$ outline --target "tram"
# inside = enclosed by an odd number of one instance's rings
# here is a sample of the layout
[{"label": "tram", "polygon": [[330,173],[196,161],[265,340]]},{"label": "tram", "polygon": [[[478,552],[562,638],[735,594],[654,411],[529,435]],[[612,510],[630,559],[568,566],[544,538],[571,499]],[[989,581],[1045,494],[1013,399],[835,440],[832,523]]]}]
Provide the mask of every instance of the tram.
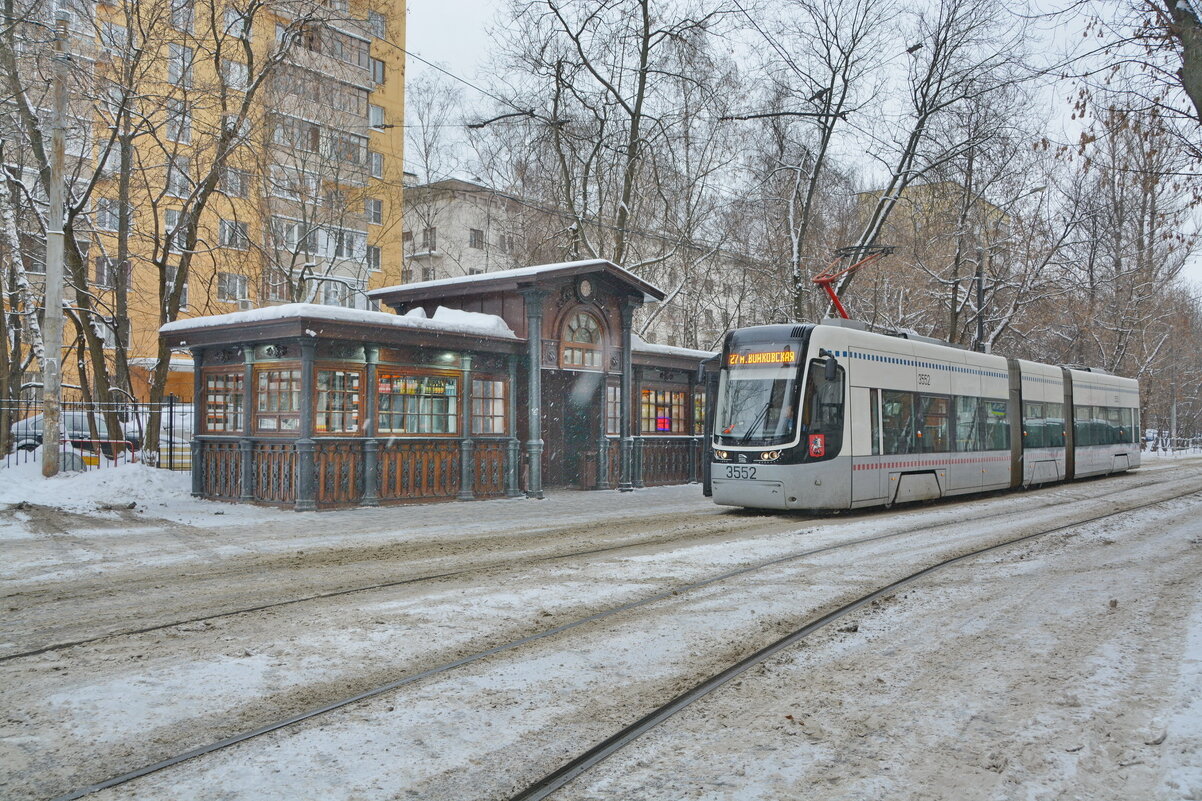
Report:
[{"label": "tram", "polygon": [[772,509],[852,509],[1054,482],[1125,471],[1139,466],[1139,382],[1095,370],[1061,367],[976,352],[924,337],[875,333],[853,320],[827,320],[820,324],[762,326],[730,331],[725,340],[712,419],[712,455],[706,491],[717,504]]}]

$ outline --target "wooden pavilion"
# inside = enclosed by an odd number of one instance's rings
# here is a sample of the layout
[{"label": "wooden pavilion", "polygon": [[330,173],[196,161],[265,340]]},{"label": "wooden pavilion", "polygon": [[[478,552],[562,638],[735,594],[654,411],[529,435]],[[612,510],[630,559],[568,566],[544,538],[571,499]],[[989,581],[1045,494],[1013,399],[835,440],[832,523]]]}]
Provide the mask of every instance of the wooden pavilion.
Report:
[{"label": "wooden pavilion", "polygon": [[697,371],[711,353],[643,343],[632,330],[633,313],[643,304],[663,300],[664,293],[609,261],[586,260],[384,288],[369,294],[395,314],[304,304],[293,304],[179,321],[161,327],[170,348],[190,348],[194,362],[193,493],[201,497],[294,506],[297,510],[400,502],[498,497],[543,497],[546,488],[623,489],[700,480],[704,398]]}]

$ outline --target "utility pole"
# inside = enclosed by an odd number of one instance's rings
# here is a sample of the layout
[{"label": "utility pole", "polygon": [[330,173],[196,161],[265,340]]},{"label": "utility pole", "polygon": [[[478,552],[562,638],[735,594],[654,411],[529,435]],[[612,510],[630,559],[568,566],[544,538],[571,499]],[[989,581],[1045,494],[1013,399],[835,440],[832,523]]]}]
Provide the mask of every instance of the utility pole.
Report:
[{"label": "utility pole", "polygon": [[985,301],[984,284],[984,263],[985,251],[979,246],[976,250],[976,339],[973,350],[979,352],[985,352],[984,333],[984,305]]},{"label": "utility pole", "polygon": [[45,354],[43,365],[43,391],[42,474],[51,478],[59,472],[61,369],[63,326],[62,303],[64,247],[64,176],[66,109],[67,103],[66,82],[69,59],[66,51],[69,13],[60,7],[56,16],[53,85],[54,102],[51,130],[50,177],[47,189],[49,202],[46,235],[46,277],[43,330]]}]

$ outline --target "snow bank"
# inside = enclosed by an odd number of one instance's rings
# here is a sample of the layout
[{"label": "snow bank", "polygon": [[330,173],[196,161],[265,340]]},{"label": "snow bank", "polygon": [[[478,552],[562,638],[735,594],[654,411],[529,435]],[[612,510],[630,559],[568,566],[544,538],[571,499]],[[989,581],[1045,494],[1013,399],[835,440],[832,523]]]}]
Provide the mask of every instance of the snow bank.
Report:
[{"label": "snow bank", "polygon": [[175,321],[164,325],[159,329],[160,333],[171,334],[219,326],[301,318],[318,321],[345,322],[386,327],[436,331],[514,339],[516,335],[501,318],[493,315],[442,309],[432,319],[415,316],[401,316],[389,313],[344,308],[340,307],[298,303],[281,305]]},{"label": "snow bank", "polygon": [[22,464],[15,464],[0,471],[0,504],[29,503],[72,511],[92,511],[100,504],[127,504],[131,502],[144,505],[190,501],[191,474],[147,467],[141,464],[128,464],[91,470],[81,473],[64,473],[49,479],[42,477],[40,459]]}]

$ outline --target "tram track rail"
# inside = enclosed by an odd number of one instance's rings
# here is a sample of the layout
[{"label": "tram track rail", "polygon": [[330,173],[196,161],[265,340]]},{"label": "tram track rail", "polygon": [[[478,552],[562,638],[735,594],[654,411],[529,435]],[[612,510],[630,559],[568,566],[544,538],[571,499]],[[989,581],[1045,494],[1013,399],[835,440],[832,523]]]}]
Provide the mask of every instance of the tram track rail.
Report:
[{"label": "tram track rail", "polygon": [[[292,606],[382,590],[479,574],[521,566],[526,566],[644,547],[672,544],[686,538],[679,535],[669,535],[533,557],[523,557],[473,565],[462,569],[420,575],[315,593],[259,604],[182,618],[80,638],[51,643],[34,648],[0,655],[0,665],[8,662],[121,638],[149,634],[182,626],[205,624],[220,620],[275,610]],[[846,516],[825,515],[807,519],[809,526],[843,522],[854,518]],[[958,520],[956,524],[987,521],[1013,513],[1005,510]],[[899,536],[929,529],[931,525],[925,524],[893,531],[881,536]],[[872,517],[890,514],[890,509],[873,508],[852,513]],[[1130,489],[1137,489],[1164,483],[1171,480],[1155,478]],[[805,528],[775,533],[786,536],[803,533]],[[1052,500],[1039,506],[1048,509],[1063,501]],[[971,498],[961,502],[970,505],[980,498]],[[704,537],[714,536],[724,532],[705,532]],[[1058,484],[1055,489],[1069,488],[1072,484]],[[861,541],[848,541],[847,545],[859,545]]]},{"label": "tram track rail", "polygon": [[[925,532],[1028,513],[1029,507],[934,524],[921,525],[789,553],[671,588],[576,619],[418,672],[312,709],[187,751],[55,797],[50,801],[72,801],[100,791],[125,784],[175,766],[321,716],[516,649],[606,619],[718,583],[819,554]],[[1196,485],[1189,490],[1147,502],[1135,504],[1023,535],[950,557],[860,597],[806,624],[673,699],[514,796],[513,801],[546,797],[657,725],[742,673],[825,626],[929,574],[980,555],[1065,530],[1196,495],[1202,492]],[[1141,484],[1133,490],[1170,481]],[[635,546],[613,546],[595,552]],[[1052,502],[1039,506],[1045,509],[1059,504]],[[1097,498],[1079,498],[1075,502],[1088,502]],[[567,557],[559,554],[546,560]]]},{"label": "tram track rail", "polygon": [[599,743],[593,746],[510,797],[507,801],[543,801],[613,755],[690,706],[706,697],[749,670],[762,664],[810,636],[874,602],[892,596],[902,589],[932,574],[973,559],[1043,537],[1196,495],[1202,492],[1196,490],[1101,514],[1085,519],[1008,539],[950,557],[930,565],[861,596],[813,619],[727,668],[701,681]]}]

